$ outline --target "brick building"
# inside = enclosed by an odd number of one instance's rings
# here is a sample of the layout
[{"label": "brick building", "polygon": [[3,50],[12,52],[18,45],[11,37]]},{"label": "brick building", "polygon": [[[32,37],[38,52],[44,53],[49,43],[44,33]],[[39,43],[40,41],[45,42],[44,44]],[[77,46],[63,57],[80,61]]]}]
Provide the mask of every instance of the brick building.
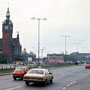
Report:
[{"label": "brick building", "polygon": [[19,37],[19,33],[17,33],[17,37],[15,38],[12,37],[13,31],[13,24],[11,20],[10,19],[10,13],[9,8],[7,8],[6,19],[2,24],[2,38],[0,40],[0,54],[5,55],[7,59],[9,59],[11,62],[15,60],[16,57],[21,55],[21,50],[22,48],[20,44]]},{"label": "brick building", "polygon": [[47,54],[47,62],[50,63],[63,63],[64,61],[64,54]]}]

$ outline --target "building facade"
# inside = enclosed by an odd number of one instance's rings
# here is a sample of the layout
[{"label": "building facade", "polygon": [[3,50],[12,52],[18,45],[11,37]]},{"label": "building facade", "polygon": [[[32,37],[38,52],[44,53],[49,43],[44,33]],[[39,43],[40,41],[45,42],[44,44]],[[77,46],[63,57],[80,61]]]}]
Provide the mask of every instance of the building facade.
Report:
[{"label": "building facade", "polygon": [[50,63],[63,63],[64,61],[64,54],[47,54],[47,62]]},{"label": "building facade", "polygon": [[19,37],[19,33],[17,33],[17,37],[15,38],[13,38],[13,24],[11,20],[10,19],[10,13],[9,8],[7,8],[6,19],[2,24],[2,39],[0,39],[0,52],[2,55],[6,55],[4,56],[12,62],[16,59],[15,58],[21,55],[21,52],[22,48],[20,44]]}]

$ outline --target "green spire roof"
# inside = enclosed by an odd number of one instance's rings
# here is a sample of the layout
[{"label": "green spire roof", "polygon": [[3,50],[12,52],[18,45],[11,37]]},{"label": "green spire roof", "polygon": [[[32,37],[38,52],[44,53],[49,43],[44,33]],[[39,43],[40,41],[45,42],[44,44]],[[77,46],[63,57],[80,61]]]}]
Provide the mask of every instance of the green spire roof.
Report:
[{"label": "green spire roof", "polygon": [[10,13],[9,8],[8,6],[6,16],[8,20],[10,17]]}]

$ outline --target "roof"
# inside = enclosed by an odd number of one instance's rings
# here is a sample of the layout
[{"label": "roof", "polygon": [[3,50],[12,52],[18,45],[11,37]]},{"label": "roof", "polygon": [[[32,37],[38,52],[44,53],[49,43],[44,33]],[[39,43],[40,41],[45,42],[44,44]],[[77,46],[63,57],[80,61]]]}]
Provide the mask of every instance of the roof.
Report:
[{"label": "roof", "polygon": [[47,56],[63,56],[65,54],[47,54]]},{"label": "roof", "polygon": [[83,55],[81,56],[86,55],[90,55],[90,53],[84,53],[74,52],[70,54],[77,55]]},{"label": "roof", "polygon": [[34,68],[29,70],[44,70],[42,71],[47,70],[49,69],[41,68]]},{"label": "roof", "polygon": [[19,38],[12,38],[12,46],[16,47],[16,46],[20,45],[20,47],[21,47],[20,43],[18,39]]}]

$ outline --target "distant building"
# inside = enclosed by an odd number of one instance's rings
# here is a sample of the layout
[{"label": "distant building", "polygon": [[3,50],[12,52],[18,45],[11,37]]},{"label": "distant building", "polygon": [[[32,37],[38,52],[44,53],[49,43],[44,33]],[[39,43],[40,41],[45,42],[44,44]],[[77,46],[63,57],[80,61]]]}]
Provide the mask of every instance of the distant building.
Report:
[{"label": "distant building", "polygon": [[47,54],[47,62],[50,63],[63,63],[64,61],[64,54]]},{"label": "distant building", "polygon": [[25,47],[21,54],[25,62],[26,61],[27,63],[28,59],[28,54],[26,50],[26,49]]},{"label": "distant building", "polygon": [[28,61],[32,62],[36,62],[36,54],[35,54],[32,52],[31,51],[29,55],[28,53]]},{"label": "distant building", "polygon": [[17,37],[15,38],[12,37],[13,31],[13,24],[11,20],[10,19],[10,13],[9,8],[7,8],[6,19],[3,23],[2,26],[2,39],[0,39],[0,55],[3,55],[12,62],[16,59],[14,58],[21,55],[21,53],[22,47],[21,47],[19,39],[19,33],[17,33]]},{"label": "distant building", "polygon": [[90,58],[90,53],[84,53],[75,52],[71,53],[71,54],[81,57]]},{"label": "distant building", "polygon": [[73,55],[76,57],[77,61],[82,63],[85,62],[89,62],[90,64],[90,53],[84,53],[74,52],[70,54]]}]

